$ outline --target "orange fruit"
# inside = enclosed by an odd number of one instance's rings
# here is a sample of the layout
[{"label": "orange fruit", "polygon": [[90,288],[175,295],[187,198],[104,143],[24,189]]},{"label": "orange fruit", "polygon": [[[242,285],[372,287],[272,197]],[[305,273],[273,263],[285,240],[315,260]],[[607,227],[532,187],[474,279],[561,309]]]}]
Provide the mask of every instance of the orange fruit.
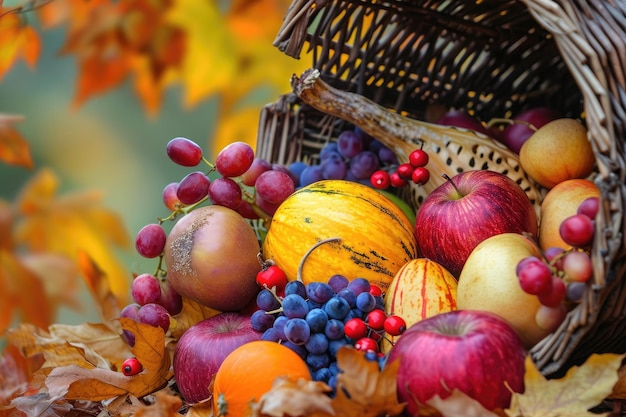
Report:
[{"label": "orange fruit", "polygon": [[553,187],[546,195],[542,202],[540,210],[540,220],[538,236],[539,245],[543,251],[551,247],[559,247],[568,250],[571,246],[564,242],[560,235],[559,229],[562,222],[567,218],[577,213],[578,206],[587,198],[600,196],[600,192],[594,182],[586,179],[570,179],[562,182]]},{"label": "orange fruit", "polygon": [[548,123],[539,128],[522,146],[519,155],[520,163],[525,172],[538,183],[547,188],[551,188],[560,182],[570,179],[585,178],[591,174],[595,166],[595,156],[584,125],[575,119],[561,118]]},{"label": "orange fruit", "polygon": [[223,361],[215,376],[213,387],[213,407],[215,416],[234,417],[243,417],[249,413],[251,404],[258,401],[267,392],[271,389],[276,378],[286,376],[294,380],[302,379],[311,380],[311,374],[304,360],[290,348],[276,342],[260,340],[246,343],[231,352]]}]

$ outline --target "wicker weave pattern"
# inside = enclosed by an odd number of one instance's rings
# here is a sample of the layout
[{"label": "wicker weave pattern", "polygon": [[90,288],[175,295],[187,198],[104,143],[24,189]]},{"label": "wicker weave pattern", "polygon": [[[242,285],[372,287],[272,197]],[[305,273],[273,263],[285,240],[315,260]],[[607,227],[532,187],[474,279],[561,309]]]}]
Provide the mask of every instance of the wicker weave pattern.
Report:
[{"label": "wicker weave pattern", "polygon": [[[533,348],[532,355],[545,375],[559,375],[572,365],[580,363],[592,352],[626,352],[626,303],[624,221],[626,186],[625,140],[626,134],[626,0],[521,0],[517,1],[411,0],[294,0],[275,41],[275,46],[296,58],[305,47],[313,51],[313,66],[319,70],[324,81],[336,88],[360,94],[385,107],[423,121],[429,105],[434,103],[471,110],[483,120],[515,113],[529,106],[549,105],[572,117],[584,116],[597,161],[597,175],[593,178],[601,191],[601,209],[596,221],[598,231],[593,245],[594,280],[582,303],[571,312],[560,328]],[[258,152],[279,163],[299,159],[315,159],[319,150],[345,122],[318,112],[289,95],[263,109]]]}]

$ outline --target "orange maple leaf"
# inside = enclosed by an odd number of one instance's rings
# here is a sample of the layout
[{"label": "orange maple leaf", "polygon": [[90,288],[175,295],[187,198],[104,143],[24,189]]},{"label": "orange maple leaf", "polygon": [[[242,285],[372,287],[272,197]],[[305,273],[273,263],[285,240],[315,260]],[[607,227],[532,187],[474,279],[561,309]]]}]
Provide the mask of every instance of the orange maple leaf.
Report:
[{"label": "orange maple leaf", "polygon": [[0,81],[18,59],[22,59],[27,63],[30,68],[34,67],[40,54],[41,46],[40,38],[35,30],[24,22],[19,13],[20,9],[3,7],[0,2]]},{"label": "orange maple leaf", "polygon": [[0,114],[0,160],[6,163],[25,167],[30,169],[34,167],[29,144],[14,126],[15,123],[20,122],[25,118],[21,116],[4,114]]}]

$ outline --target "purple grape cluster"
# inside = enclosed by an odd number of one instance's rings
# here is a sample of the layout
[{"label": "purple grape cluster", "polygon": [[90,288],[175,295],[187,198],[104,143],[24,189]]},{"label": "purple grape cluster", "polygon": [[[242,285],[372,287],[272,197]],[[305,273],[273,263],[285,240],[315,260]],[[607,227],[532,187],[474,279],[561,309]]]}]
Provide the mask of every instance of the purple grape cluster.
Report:
[{"label": "purple grape cluster", "polygon": [[[262,333],[262,339],[281,343],[298,353],[306,362],[314,380],[326,383],[334,390],[338,373],[336,354],[341,346],[350,345],[359,348],[358,341],[349,337],[346,333],[344,326],[350,319],[357,318],[367,321],[368,314],[374,310],[384,310],[383,298],[379,289],[364,278],[349,280],[344,275],[333,275],[325,282],[312,282],[307,285],[298,280],[288,282],[284,290],[284,295],[279,295],[268,289],[260,290],[256,300],[258,310],[251,315],[251,323],[254,329]],[[365,351],[368,359],[382,361],[385,356],[369,346]]]},{"label": "purple grape cluster", "polygon": [[336,141],[329,142],[320,150],[320,163],[308,164],[301,162],[294,162],[288,166],[293,175],[297,177],[299,186],[305,186],[324,179],[339,179],[357,182],[371,186],[370,176],[380,169],[393,167],[399,164],[393,151],[379,141],[366,134],[356,127],[355,129],[346,129],[339,134]]}]

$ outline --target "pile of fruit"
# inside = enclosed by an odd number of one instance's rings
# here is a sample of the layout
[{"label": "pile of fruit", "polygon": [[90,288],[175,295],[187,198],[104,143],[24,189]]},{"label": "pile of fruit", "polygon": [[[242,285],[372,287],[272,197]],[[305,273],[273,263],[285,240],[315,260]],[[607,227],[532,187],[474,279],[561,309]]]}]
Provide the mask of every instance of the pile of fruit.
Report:
[{"label": "pile of fruit", "polygon": [[[139,255],[157,260],[155,271],[138,274],[132,284],[133,303],[124,308],[120,316],[157,327],[168,334],[186,302],[196,303],[213,312],[212,316],[189,326],[176,341],[173,365],[177,390],[189,405],[211,400],[215,416],[240,416],[269,389],[279,375],[326,383],[329,397],[336,395],[337,377],[342,371],[336,357],[341,349],[355,349],[383,369],[398,360],[397,399],[406,403],[406,412],[413,416],[433,396],[447,397],[456,388],[491,410],[509,407],[512,392],[523,392],[524,363],[528,350],[560,325],[568,312],[579,302],[594,273],[590,256],[600,192],[591,180],[595,160],[583,124],[546,109],[533,109],[506,126],[487,126],[459,112],[446,114],[439,122],[486,133],[518,152],[522,168],[547,191],[539,212],[517,183],[502,173],[481,169],[466,170],[448,178],[431,192],[419,207],[412,207],[385,189],[429,182],[429,153],[417,147],[402,165],[390,149],[356,128],[344,131],[323,149],[318,163],[281,166],[260,158],[249,145],[237,141],[220,150],[214,163],[206,159],[200,146],[186,138],[173,138],[165,149],[172,162],[188,167],[206,166],[163,188],[163,201],[170,214],[139,230],[135,240]],[[232,385],[240,378],[255,378],[256,391],[243,393]],[[142,372],[141,364],[131,357],[121,371],[130,376]],[[133,346],[135,336],[126,329],[124,339]]]}]

